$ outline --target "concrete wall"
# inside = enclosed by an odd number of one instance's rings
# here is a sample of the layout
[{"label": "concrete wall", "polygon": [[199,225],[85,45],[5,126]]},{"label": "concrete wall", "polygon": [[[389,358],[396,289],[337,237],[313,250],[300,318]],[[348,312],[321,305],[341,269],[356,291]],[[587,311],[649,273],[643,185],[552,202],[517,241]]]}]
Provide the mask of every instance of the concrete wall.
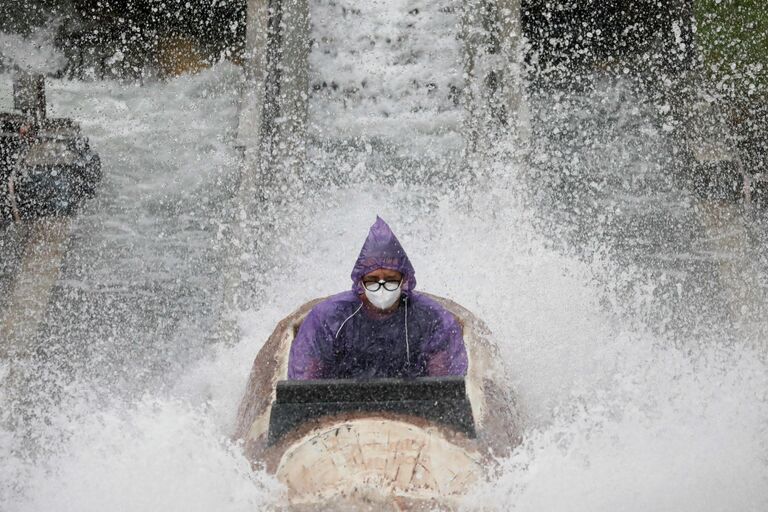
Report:
[{"label": "concrete wall", "polygon": [[507,133],[518,135],[520,117],[524,114],[525,106],[523,101],[520,46],[522,34],[521,0],[475,0],[465,5],[464,37],[466,56],[465,68],[470,81],[467,85],[467,120],[468,144],[470,152],[485,152],[495,143],[494,133],[498,133],[498,126],[508,127]]},{"label": "concrete wall", "polygon": [[243,179],[247,181],[257,174],[268,172],[271,167],[300,167],[304,159],[304,134],[306,122],[308,81],[307,74],[309,45],[308,36],[308,0],[249,0],[247,11],[246,49],[244,62],[245,80],[241,94],[241,101],[236,145],[244,151],[247,172]]}]

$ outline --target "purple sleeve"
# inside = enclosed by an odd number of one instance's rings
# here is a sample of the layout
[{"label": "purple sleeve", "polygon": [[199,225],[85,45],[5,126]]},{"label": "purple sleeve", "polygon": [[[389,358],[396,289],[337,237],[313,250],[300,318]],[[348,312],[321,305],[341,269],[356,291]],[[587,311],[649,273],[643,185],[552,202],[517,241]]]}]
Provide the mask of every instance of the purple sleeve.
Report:
[{"label": "purple sleeve", "polygon": [[322,379],[327,370],[323,357],[323,347],[331,347],[333,343],[333,337],[329,335],[330,330],[318,313],[317,307],[310,312],[302,323],[290,349],[288,369],[288,378],[293,380]]},{"label": "purple sleeve", "polygon": [[441,307],[437,312],[439,320],[438,325],[424,346],[425,348],[428,376],[441,376],[466,375],[468,364],[468,359],[460,325],[453,314]]}]

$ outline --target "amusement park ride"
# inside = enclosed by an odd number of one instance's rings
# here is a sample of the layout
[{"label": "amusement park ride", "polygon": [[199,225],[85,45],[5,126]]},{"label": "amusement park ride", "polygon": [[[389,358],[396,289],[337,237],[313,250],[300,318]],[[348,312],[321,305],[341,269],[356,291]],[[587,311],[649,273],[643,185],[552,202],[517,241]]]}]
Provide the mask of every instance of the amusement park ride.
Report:
[{"label": "amusement park ride", "polygon": [[0,223],[33,219],[45,216],[71,215],[84,200],[94,195],[96,187],[102,176],[99,156],[90,148],[87,138],[80,134],[80,126],[70,118],[47,118],[46,111],[44,76],[38,74],[18,73],[14,80],[14,112],[0,112]]}]

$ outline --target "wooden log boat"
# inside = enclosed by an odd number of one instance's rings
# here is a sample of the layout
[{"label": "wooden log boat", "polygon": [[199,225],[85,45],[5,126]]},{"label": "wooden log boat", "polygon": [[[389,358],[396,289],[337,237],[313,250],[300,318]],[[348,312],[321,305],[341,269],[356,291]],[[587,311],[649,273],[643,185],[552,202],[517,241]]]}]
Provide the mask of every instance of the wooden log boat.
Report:
[{"label": "wooden log boat", "polygon": [[287,501],[295,508],[310,509],[358,507],[367,504],[376,508],[413,509],[451,506],[476,482],[493,470],[495,457],[508,453],[520,440],[518,415],[513,396],[502,385],[507,379],[497,347],[490,340],[490,332],[483,322],[466,309],[449,300],[431,296],[456,316],[461,325],[469,359],[469,366],[465,384],[474,423],[474,436],[442,422],[434,421],[420,415],[388,411],[345,411],[321,417],[311,418],[276,441],[269,436],[270,417],[279,381],[287,378],[288,356],[292,342],[305,316],[321,299],[309,302],[281,321],[255,359],[245,394],[238,411],[235,439],[243,440],[245,453],[255,466],[274,474],[287,487]]}]

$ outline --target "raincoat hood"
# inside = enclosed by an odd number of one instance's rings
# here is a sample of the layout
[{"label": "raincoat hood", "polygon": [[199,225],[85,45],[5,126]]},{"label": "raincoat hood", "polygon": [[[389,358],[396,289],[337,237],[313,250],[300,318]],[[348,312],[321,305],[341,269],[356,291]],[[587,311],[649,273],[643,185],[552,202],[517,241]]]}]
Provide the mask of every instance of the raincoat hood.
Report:
[{"label": "raincoat hood", "polygon": [[359,294],[364,292],[361,282],[362,277],[371,272],[380,268],[398,271],[403,275],[402,292],[407,293],[414,290],[416,285],[415,271],[408,257],[396,236],[384,220],[377,216],[376,221],[371,227],[367,238],[364,243],[351,274],[353,290]]}]

